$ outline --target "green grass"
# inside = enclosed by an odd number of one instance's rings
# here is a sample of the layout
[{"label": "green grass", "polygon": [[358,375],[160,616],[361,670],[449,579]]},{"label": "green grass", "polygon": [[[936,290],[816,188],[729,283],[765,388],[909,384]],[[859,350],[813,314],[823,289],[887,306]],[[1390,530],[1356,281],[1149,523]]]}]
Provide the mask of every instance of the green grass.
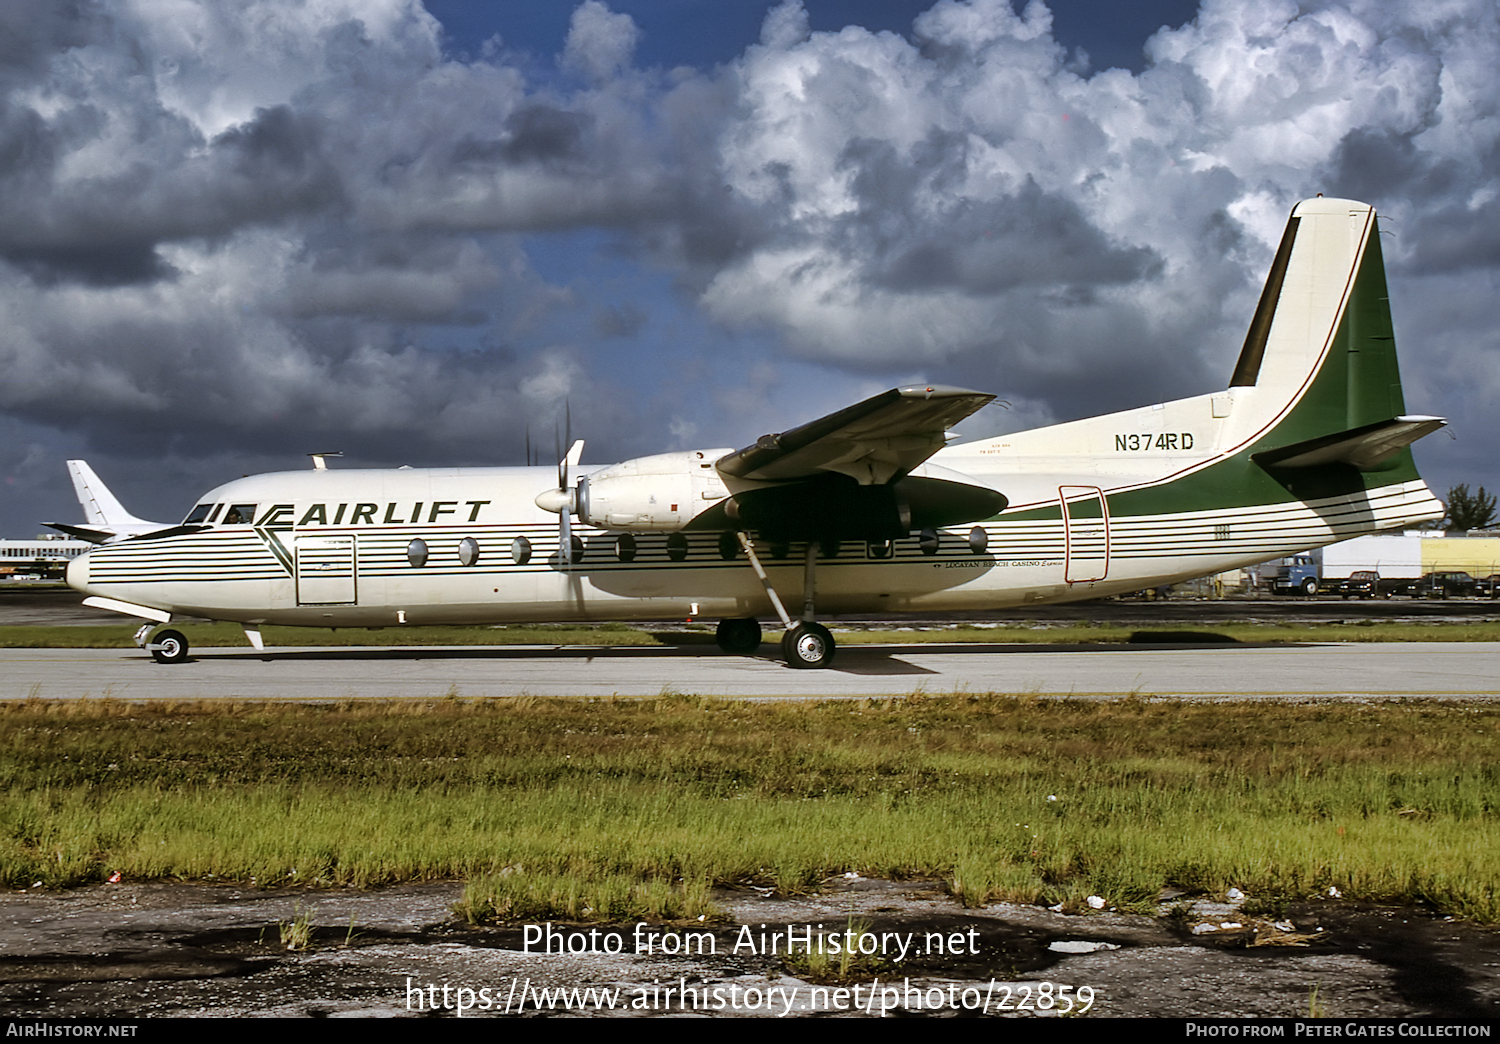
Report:
[{"label": "green grass", "polygon": [[[714,644],[714,630],[710,624],[647,630],[621,622],[592,625],[416,626],[379,629],[331,629],[266,626],[262,632],[268,647],[512,645],[648,646]],[[1205,626],[1167,625],[1150,627],[1153,632],[1211,632],[1242,643],[1465,641],[1500,641],[1500,620],[1471,622],[1389,623],[1362,621],[1329,624],[1232,623]],[[1117,644],[1129,641],[1134,630],[1126,627],[1077,623],[996,626],[936,625],[913,628],[831,623],[840,645],[945,643],[1050,644]],[[125,625],[46,626],[0,626],[0,648],[130,648],[136,623]],[[245,647],[249,645],[240,626],[225,623],[173,624],[184,633],[193,648]],[[779,631],[769,624],[764,632],[768,641],[779,640]]]},{"label": "green grass", "polygon": [[811,891],[832,874],[938,878],[966,905],[1002,900],[1077,904],[1093,893],[1124,909],[1152,910],[1161,887],[1215,894],[1235,885],[1265,903],[1304,898],[1338,887],[1348,899],[1420,904],[1485,923],[1500,922],[1495,853],[1500,850],[1500,709],[1479,703],[1197,704],[917,696],[876,701],[760,704],[670,696],[651,700],[358,701],[318,706],[248,703],[18,702],[0,705],[0,880],[12,887],[78,885],[120,871],[129,879],[229,880],[263,885],[368,886],[420,879],[467,879],[463,912],[474,919],[707,917],[713,884],[755,882],[791,895]]}]

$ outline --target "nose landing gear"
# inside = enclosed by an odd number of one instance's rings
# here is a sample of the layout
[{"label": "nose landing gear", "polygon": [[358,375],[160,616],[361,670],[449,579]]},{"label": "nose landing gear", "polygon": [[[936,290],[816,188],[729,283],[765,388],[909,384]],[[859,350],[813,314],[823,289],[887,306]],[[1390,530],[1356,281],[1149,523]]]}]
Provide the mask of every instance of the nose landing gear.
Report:
[{"label": "nose landing gear", "polygon": [[147,623],[135,632],[134,639],[137,645],[150,653],[156,662],[164,664],[172,664],[184,662],[188,659],[189,649],[189,642],[181,632],[172,629],[163,630],[148,638],[155,624]]}]

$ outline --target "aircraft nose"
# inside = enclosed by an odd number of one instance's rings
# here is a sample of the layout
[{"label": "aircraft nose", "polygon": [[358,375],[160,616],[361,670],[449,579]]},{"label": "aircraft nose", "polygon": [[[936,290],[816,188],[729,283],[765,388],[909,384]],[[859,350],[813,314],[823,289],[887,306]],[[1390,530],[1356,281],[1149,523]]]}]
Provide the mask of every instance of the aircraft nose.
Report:
[{"label": "aircraft nose", "polygon": [[83,553],[69,560],[65,570],[65,579],[69,586],[80,591],[85,590],[88,582],[88,553]]}]

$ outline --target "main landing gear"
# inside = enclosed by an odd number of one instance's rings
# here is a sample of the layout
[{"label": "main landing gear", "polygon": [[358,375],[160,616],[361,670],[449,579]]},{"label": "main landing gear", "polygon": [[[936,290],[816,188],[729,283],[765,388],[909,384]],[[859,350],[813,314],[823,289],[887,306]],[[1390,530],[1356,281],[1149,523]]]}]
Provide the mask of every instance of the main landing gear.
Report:
[{"label": "main landing gear", "polygon": [[813,621],[797,621],[784,634],[781,643],[782,655],[789,666],[800,668],[823,668],[831,662],[835,648],[833,636],[827,628]]},{"label": "main landing gear", "polygon": [[136,644],[143,649],[150,652],[157,663],[172,664],[184,662],[188,659],[189,643],[185,636],[177,630],[167,629],[151,634],[155,624],[147,623],[137,630],[134,637]]},{"label": "main landing gear", "polygon": [[[816,540],[808,543],[804,567],[804,603],[802,619],[795,621],[791,619],[760,562],[753,544],[745,533],[741,532],[736,535],[755,573],[786,630],[781,641],[781,654],[790,667],[814,669],[826,667],[833,659],[835,642],[830,630],[814,621],[815,567],[820,545]],[[759,645],[760,627],[754,620],[731,620],[721,621],[718,630],[719,645],[728,652],[752,652]],[[745,646],[730,647],[729,641],[739,635],[748,643],[752,627],[755,641]]]}]

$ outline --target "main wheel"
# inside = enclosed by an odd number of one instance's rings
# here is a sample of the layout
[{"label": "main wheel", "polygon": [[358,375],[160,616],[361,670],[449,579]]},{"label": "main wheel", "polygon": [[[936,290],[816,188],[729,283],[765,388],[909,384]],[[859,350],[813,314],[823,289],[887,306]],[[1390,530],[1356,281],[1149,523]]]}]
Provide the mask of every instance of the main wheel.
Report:
[{"label": "main wheel", "polygon": [[814,669],[827,666],[833,657],[835,644],[832,634],[820,624],[805,621],[797,623],[784,634],[781,644],[783,657],[790,667]]},{"label": "main wheel", "polygon": [[721,620],[716,627],[716,642],[725,653],[744,655],[753,653],[759,648],[762,638],[761,627],[754,618],[734,618]]},{"label": "main wheel", "polygon": [[188,658],[189,643],[183,634],[175,630],[164,630],[155,635],[147,646],[156,662],[165,664],[182,663]]}]

